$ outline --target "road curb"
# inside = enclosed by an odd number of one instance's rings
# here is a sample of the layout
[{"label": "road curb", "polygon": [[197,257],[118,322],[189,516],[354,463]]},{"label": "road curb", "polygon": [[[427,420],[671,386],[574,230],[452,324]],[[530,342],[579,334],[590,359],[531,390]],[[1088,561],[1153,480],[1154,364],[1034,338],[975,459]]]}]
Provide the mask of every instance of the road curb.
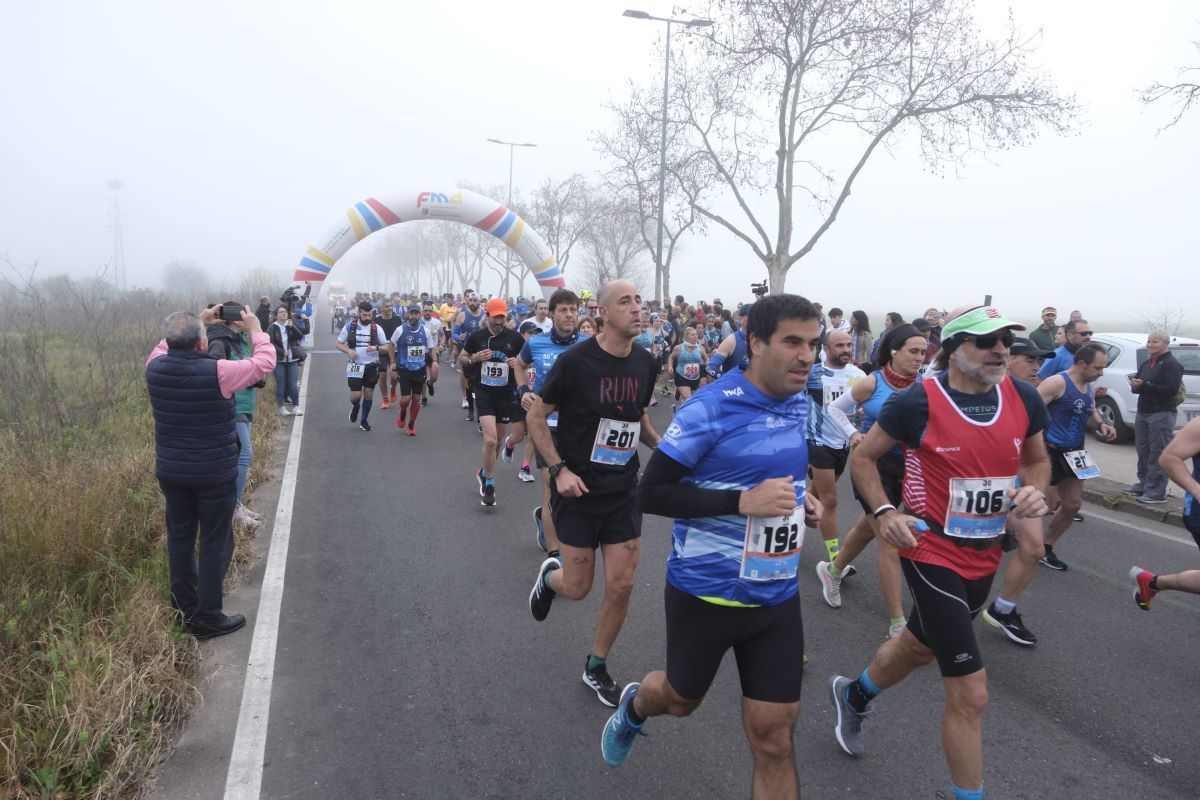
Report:
[{"label": "road curb", "polygon": [[1093,478],[1083,482],[1083,500],[1103,506],[1111,510],[1124,512],[1147,519],[1174,525],[1182,525],[1182,500],[1176,497],[1168,496],[1166,504],[1149,506],[1138,502],[1135,498],[1122,493],[1124,484],[1106,478]]}]

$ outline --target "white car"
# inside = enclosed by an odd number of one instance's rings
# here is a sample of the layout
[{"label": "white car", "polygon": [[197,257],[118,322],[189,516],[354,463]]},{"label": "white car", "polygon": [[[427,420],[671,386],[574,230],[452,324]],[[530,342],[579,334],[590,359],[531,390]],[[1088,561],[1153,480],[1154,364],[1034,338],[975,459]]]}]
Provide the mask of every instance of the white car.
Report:
[{"label": "white car", "polygon": [[[1097,407],[1102,420],[1116,428],[1119,442],[1132,441],[1138,396],[1133,393],[1128,378],[1137,373],[1138,365],[1150,358],[1145,348],[1147,333],[1096,333],[1090,341],[1108,348],[1108,365],[1102,377],[1096,381],[1096,387],[1108,388],[1107,396],[1097,399]],[[1177,409],[1176,429],[1200,415],[1200,340],[1185,337],[1171,336],[1169,351],[1184,366],[1184,380],[1187,398]]]}]

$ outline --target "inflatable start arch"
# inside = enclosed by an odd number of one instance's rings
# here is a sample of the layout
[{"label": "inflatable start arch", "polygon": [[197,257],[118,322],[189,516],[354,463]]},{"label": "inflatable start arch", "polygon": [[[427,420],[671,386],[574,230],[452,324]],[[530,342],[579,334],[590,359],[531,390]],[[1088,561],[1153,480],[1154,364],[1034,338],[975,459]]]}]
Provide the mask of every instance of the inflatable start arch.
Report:
[{"label": "inflatable start arch", "polygon": [[441,220],[467,224],[491,234],[511,248],[530,270],[547,298],[557,289],[565,287],[565,281],[553,255],[539,235],[514,212],[493,200],[465,189],[453,189],[449,191],[420,191],[395,193],[380,199],[370,197],[346,210],[344,219],[322,239],[320,245],[310,245],[295,271],[293,280],[318,282],[326,279],[337,261],[356,243],[372,233],[394,224],[423,220]]}]

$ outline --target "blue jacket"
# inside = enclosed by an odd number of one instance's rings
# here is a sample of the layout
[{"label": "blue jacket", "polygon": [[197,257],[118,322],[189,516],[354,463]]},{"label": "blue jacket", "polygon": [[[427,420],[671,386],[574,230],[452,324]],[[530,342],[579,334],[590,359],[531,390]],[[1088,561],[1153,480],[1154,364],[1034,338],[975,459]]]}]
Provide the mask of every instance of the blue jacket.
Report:
[{"label": "blue jacket", "polygon": [[218,385],[217,361],[201,351],[170,350],[164,355],[154,359],[147,366],[146,377],[155,424],[156,456],[156,475],[159,479],[192,486],[211,485],[235,480],[237,474],[238,442],[234,424],[235,400],[223,396]]}]

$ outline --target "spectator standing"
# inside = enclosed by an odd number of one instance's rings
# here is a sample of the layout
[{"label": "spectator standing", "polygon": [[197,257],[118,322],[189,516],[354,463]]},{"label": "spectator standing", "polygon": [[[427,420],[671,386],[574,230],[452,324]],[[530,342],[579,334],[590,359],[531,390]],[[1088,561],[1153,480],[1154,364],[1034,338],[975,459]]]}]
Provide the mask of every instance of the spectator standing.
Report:
[{"label": "spectator standing", "polygon": [[1158,463],[1162,453],[1172,438],[1183,376],[1183,365],[1169,352],[1169,337],[1161,331],[1153,331],[1147,337],[1146,350],[1149,357],[1139,365],[1137,372],[1130,379],[1131,390],[1139,397],[1135,421],[1135,440],[1138,459],[1137,466],[1137,482],[1123,490],[1145,504],[1161,504],[1166,502],[1167,476]]},{"label": "spectator standing", "polygon": [[1068,370],[1074,365],[1074,353],[1084,344],[1090,342],[1093,333],[1086,320],[1079,320],[1071,319],[1063,328],[1065,340],[1063,345],[1055,349],[1054,356],[1044,362],[1038,373],[1039,379],[1044,380],[1052,375]]},{"label": "spectator standing", "polygon": [[1028,338],[1034,345],[1042,350],[1049,351],[1055,350],[1058,345],[1054,343],[1060,326],[1056,325],[1057,313],[1055,307],[1046,307],[1041,311],[1042,324],[1030,333]]},{"label": "spectator standing", "polygon": [[[286,306],[279,306],[275,313],[275,320],[269,328],[269,340],[274,346],[276,357],[274,372],[276,387],[276,398],[280,416],[303,415],[299,402],[298,376],[299,372],[302,334],[289,314]],[[284,402],[290,403],[291,411]]]},{"label": "spectator standing", "polygon": [[236,490],[238,440],[235,425],[235,393],[262,379],[274,368],[275,356],[269,339],[262,331],[256,316],[242,308],[242,323],[251,336],[252,356],[241,360],[219,360],[208,357],[205,327],[220,318],[215,307],[196,316],[182,311],[166,318],[165,335],[146,360],[146,378],[155,424],[156,474],[166,501],[167,541],[172,601],[188,631],[200,640],[223,635],[244,627],[245,616],[224,614],[221,589],[233,550],[232,518],[237,501]]},{"label": "spectator standing", "polygon": [[271,304],[268,296],[264,295],[260,297],[260,303],[255,312],[256,316],[259,321],[261,331],[267,331],[271,323]]},{"label": "spectator standing", "polygon": [[852,364],[860,365],[869,361],[873,342],[868,318],[864,311],[856,310],[851,313],[850,322],[850,333],[852,348]]}]

